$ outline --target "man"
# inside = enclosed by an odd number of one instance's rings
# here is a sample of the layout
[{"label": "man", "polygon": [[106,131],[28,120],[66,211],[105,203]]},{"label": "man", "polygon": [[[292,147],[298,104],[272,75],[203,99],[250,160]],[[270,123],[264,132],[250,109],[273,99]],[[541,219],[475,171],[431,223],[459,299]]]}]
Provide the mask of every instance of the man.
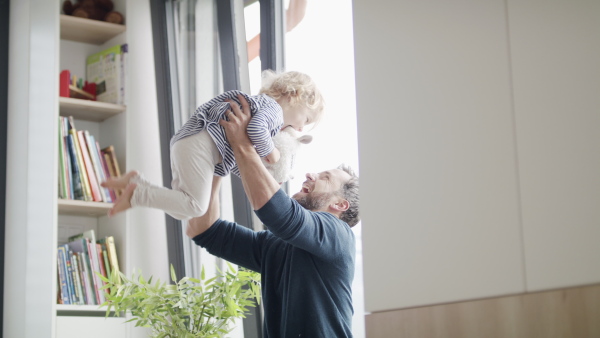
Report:
[{"label": "man", "polygon": [[224,127],[240,170],[243,186],[255,213],[269,230],[256,232],[235,223],[219,219],[219,197],[220,177],[214,178],[210,205],[205,215],[189,221],[186,233],[196,244],[205,248],[212,254],[244,267],[261,273],[262,295],[264,310],[263,337],[279,338],[288,337],[326,338],[352,337],[351,324],[353,312],[351,288],[354,273],[355,239],[351,229],[358,221],[358,179],[349,169],[342,167],[315,174],[308,174],[300,192],[289,198],[266,170],[246,133],[246,129],[250,116],[247,102],[241,98],[242,108],[230,101],[232,111],[228,112],[229,121],[221,120],[220,124]]}]

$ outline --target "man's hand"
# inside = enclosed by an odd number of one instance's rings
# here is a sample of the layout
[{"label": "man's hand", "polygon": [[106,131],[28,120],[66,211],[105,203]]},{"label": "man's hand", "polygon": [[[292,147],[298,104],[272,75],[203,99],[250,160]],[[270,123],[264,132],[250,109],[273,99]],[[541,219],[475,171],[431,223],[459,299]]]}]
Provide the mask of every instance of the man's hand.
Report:
[{"label": "man's hand", "polygon": [[275,181],[265,167],[247,134],[247,127],[251,117],[249,105],[245,98],[240,95],[237,95],[242,107],[234,102],[230,101],[231,111],[226,114],[229,121],[223,119],[219,121],[220,125],[225,129],[226,136],[233,150],[236,161],[241,175],[242,183],[249,201],[253,208],[257,210],[264,206],[280,188],[279,184]]},{"label": "man's hand", "polygon": [[248,136],[246,130],[251,118],[249,105],[243,96],[239,95],[237,96],[241,103],[243,109],[235,102],[231,100],[227,100],[231,109],[226,112],[226,116],[229,121],[222,119],[218,123],[224,128],[228,141],[232,148],[248,146],[253,147],[253,145]]}]

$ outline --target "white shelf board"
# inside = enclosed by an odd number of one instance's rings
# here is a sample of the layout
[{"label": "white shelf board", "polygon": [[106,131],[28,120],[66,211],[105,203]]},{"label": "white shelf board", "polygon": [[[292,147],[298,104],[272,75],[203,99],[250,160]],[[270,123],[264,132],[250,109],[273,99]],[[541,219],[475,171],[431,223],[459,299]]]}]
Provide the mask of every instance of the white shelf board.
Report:
[{"label": "white shelf board", "polygon": [[66,15],[60,15],[60,25],[61,39],[98,45],[102,44],[126,30],[126,26],[122,25],[95,20],[88,19]]},{"label": "white shelf board", "polygon": [[105,216],[112,207],[114,203],[94,202],[75,200],[58,199],[58,209],[60,214],[80,215],[87,216],[93,216],[97,217],[101,216]]},{"label": "white shelf board", "polygon": [[123,112],[126,110],[126,106],[102,102],[79,99],[63,97],[59,97],[60,113],[61,116],[72,116],[77,119],[100,122]]}]

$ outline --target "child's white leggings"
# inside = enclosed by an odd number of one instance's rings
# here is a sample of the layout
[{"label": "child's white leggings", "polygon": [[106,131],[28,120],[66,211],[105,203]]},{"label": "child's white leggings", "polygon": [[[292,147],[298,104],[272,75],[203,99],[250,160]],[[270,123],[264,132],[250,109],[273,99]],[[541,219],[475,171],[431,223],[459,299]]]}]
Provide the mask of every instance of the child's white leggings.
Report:
[{"label": "child's white leggings", "polygon": [[209,204],[215,165],[221,162],[221,156],[214,142],[207,131],[205,130],[179,140],[171,146],[172,189],[151,184],[141,176],[136,176],[129,181],[137,185],[130,202],[132,207],[142,206],[160,209],[179,220],[187,220],[205,214]]}]

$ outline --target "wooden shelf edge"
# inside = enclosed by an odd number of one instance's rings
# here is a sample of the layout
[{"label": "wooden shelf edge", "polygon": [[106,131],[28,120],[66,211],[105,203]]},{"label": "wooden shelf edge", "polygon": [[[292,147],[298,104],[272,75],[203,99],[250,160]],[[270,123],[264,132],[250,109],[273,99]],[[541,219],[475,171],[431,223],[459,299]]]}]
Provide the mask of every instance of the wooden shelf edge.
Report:
[{"label": "wooden shelf edge", "polygon": [[58,199],[58,208],[59,214],[81,215],[88,216],[93,216],[97,217],[102,216],[106,216],[108,211],[113,207],[113,203],[98,202],[94,202],[75,200]]},{"label": "wooden shelf edge", "polygon": [[[56,304],[55,308],[57,316],[61,316],[96,317],[106,317],[106,307],[102,307],[101,309],[99,305],[74,305]],[[112,308],[108,316],[115,317],[115,312]],[[120,313],[117,317],[125,317],[125,313]]]},{"label": "wooden shelf edge", "polygon": [[63,116],[68,116],[72,115],[76,118],[85,120],[101,122],[109,118],[124,112],[126,110],[126,106],[122,105],[74,98],[63,97],[59,97],[60,115]]},{"label": "wooden shelf edge", "polygon": [[59,103],[64,104],[75,106],[82,108],[104,110],[111,110],[117,112],[122,112],[126,110],[126,106],[117,104],[89,100],[74,98],[63,97],[59,97]]},{"label": "wooden shelf edge", "polygon": [[56,310],[59,311],[76,311],[97,312],[101,312],[105,313],[106,311],[106,307],[102,307],[101,309],[99,305],[83,305],[61,304],[56,304]]}]

